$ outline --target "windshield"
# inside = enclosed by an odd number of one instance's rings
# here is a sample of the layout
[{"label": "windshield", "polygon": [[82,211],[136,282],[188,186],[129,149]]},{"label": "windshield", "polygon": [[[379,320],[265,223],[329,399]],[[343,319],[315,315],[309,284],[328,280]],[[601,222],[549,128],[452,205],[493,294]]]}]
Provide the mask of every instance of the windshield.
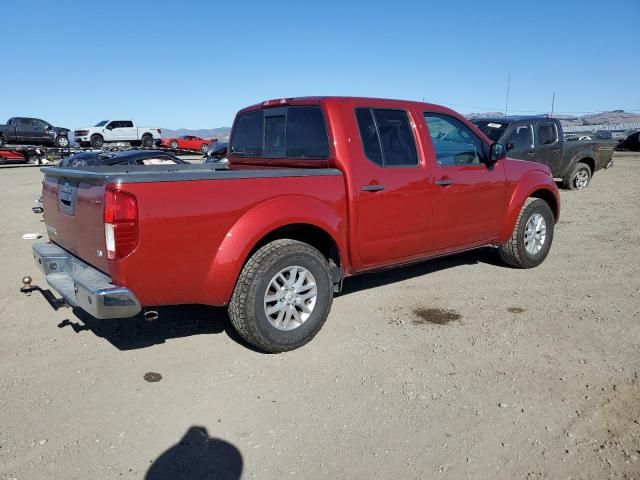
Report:
[{"label": "windshield", "polygon": [[489,137],[492,141],[497,142],[508,127],[510,123],[505,122],[482,120],[471,120],[483,133]]},{"label": "windshield", "polygon": [[108,120],[104,120],[106,121],[102,121],[95,125],[95,127],[101,127],[107,124],[108,122]]}]

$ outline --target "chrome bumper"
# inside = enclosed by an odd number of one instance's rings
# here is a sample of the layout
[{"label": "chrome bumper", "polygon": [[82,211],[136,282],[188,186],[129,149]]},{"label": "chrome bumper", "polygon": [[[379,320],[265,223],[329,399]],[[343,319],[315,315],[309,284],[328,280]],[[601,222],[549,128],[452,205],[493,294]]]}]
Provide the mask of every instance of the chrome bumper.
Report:
[{"label": "chrome bumper", "polygon": [[37,243],[32,246],[35,261],[40,270],[44,273],[49,286],[64,298],[71,306],[81,308],[93,316],[100,319],[119,318],[126,318],[134,316],[141,311],[141,305],[134,295],[129,289],[113,285],[110,278],[101,272],[72,255],[65,250],[52,243]]}]

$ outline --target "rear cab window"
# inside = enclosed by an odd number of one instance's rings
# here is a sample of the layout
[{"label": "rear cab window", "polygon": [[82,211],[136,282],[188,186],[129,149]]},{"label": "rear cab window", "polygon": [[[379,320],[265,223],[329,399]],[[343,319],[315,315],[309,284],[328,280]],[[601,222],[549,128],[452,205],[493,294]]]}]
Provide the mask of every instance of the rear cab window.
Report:
[{"label": "rear cab window", "polygon": [[241,158],[255,157],[276,159],[280,158],[293,159],[327,159],[329,155],[329,145],[325,121],[321,109],[315,106],[289,106],[250,111],[239,114],[234,125],[229,151],[230,156]]}]

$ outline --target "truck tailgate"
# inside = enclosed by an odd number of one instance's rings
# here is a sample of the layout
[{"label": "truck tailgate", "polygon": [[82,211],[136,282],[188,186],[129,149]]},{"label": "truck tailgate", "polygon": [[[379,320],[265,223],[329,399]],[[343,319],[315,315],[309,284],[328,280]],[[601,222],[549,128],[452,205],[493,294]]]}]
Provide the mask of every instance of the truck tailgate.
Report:
[{"label": "truck tailgate", "polygon": [[108,265],[106,251],[103,217],[103,207],[105,188],[104,184],[89,183],[82,179],[81,174],[76,177],[71,173],[66,176],[57,176],[46,174],[43,183],[43,193],[44,219],[50,240],[96,268],[108,274]]}]

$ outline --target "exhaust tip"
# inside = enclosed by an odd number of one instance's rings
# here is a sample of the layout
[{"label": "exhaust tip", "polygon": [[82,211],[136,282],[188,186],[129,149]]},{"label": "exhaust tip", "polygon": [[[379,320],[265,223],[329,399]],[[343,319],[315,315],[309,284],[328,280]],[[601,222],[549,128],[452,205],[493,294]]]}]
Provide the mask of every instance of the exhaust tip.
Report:
[{"label": "exhaust tip", "polygon": [[157,311],[149,310],[147,311],[145,311],[143,316],[146,321],[154,321],[158,319],[159,315]]}]

